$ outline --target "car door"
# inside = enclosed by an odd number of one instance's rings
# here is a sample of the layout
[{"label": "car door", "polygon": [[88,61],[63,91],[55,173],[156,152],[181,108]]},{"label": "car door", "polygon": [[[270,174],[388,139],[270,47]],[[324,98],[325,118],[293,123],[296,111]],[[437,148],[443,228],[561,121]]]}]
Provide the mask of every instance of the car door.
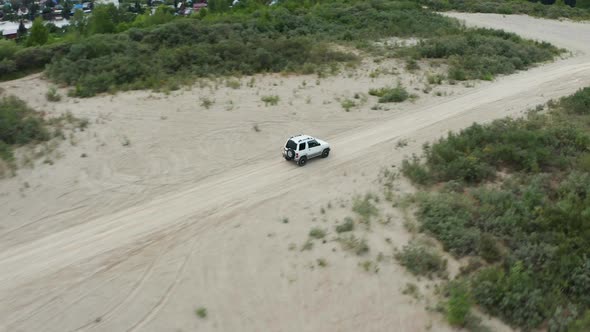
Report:
[{"label": "car door", "polygon": [[[303,156],[308,155],[307,150],[307,143],[303,142],[305,143],[300,143],[298,147],[298,156]],[[309,159],[309,156],[308,157]]]},{"label": "car door", "polygon": [[322,150],[320,143],[315,140],[312,140],[308,142],[309,152],[310,157],[315,157],[321,154],[322,153],[321,148]]}]

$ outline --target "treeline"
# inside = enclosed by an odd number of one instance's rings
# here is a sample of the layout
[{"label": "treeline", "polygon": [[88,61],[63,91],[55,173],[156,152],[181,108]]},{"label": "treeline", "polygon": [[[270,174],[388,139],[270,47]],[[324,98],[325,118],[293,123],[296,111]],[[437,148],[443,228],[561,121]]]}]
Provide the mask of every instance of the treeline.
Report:
[{"label": "treeline", "polygon": [[470,257],[469,264],[463,268],[463,274],[457,278],[468,290],[466,298],[514,326],[529,330],[544,326],[550,331],[590,331],[590,140],[590,88],[585,88],[573,95],[551,103],[549,112],[542,112],[541,108],[520,119],[502,119],[486,125],[475,125],[424,147],[423,159],[416,157],[403,162],[403,173],[415,183],[423,186],[427,190],[417,196],[417,217],[423,230],[440,240],[446,250],[458,257]]},{"label": "treeline", "polygon": [[421,3],[435,10],[442,11],[452,10],[466,12],[494,13],[507,14],[524,14],[532,16],[554,19],[565,18],[580,20],[586,20],[590,19],[590,0],[572,0],[566,1],[562,0],[540,1],[514,0],[417,0]]}]

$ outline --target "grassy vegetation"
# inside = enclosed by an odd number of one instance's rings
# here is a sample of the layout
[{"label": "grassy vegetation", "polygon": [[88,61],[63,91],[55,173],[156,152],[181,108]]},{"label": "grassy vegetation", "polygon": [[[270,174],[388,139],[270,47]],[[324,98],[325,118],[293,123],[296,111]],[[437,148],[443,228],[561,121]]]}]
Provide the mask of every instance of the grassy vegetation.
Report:
[{"label": "grassy vegetation", "polygon": [[343,222],[343,223],[336,226],[335,229],[337,233],[339,233],[350,232],[354,230],[354,223],[352,218],[348,217],[346,217]]},{"label": "grassy vegetation", "polygon": [[46,94],[46,99],[51,102],[56,102],[61,100],[61,95],[58,93],[56,88],[51,86]]},{"label": "grassy vegetation", "polygon": [[425,245],[412,242],[402,248],[401,252],[396,253],[395,258],[413,274],[419,276],[426,276],[430,278],[435,276],[442,277],[446,277],[447,272],[446,271],[447,261],[440,256],[436,251]]},{"label": "grassy vegetation", "polygon": [[24,101],[14,96],[0,98],[0,158],[11,165],[14,160],[14,156],[12,151],[13,147],[30,143],[45,141],[50,138],[50,134],[46,127],[46,123],[41,114],[28,107]]},{"label": "grassy vegetation", "polygon": [[325,230],[318,227],[314,227],[316,228],[312,228],[309,233],[310,238],[319,239],[321,239],[325,237],[326,236],[326,232]]},{"label": "grassy vegetation", "polygon": [[384,103],[395,102],[397,103],[402,102],[409,98],[409,94],[405,88],[400,84],[395,87],[387,87],[376,89],[370,89],[368,94],[379,97],[379,103]]},{"label": "grassy vegetation", "polygon": [[[529,68],[532,64],[550,60],[562,51],[545,42],[538,42],[523,39],[517,35],[498,30],[486,29],[468,29],[459,34],[451,34],[421,41],[418,45],[402,52],[414,57],[437,59],[448,59],[449,65],[448,75],[449,79],[461,81],[472,79],[491,80],[495,75],[510,74],[516,71]],[[439,82],[440,78],[433,78],[433,82]]]},{"label": "grassy vegetation", "polygon": [[590,10],[587,8],[573,8],[564,4],[558,4],[560,1],[552,5],[545,5],[539,2],[534,2],[523,0],[425,0],[419,0],[419,2],[433,9],[440,11],[453,10],[467,12],[495,13],[506,14],[525,14],[533,16],[555,19],[560,18],[565,18],[585,20],[590,19]]},{"label": "grassy vegetation", "polygon": [[[548,113],[532,112],[525,118],[499,120],[487,125],[474,125],[424,148],[424,161],[416,157],[404,163],[403,173],[416,183],[430,186],[434,189],[417,195],[417,216],[423,230],[439,239],[447,250],[458,257],[478,256],[484,259],[475,266],[466,268],[462,272],[468,280],[468,296],[489,313],[500,317],[512,325],[528,330],[547,324],[555,331],[589,326],[586,313],[590,308],[590,175],[587,170],[590,141],[590,113],[588,109],[590,89],[587,88],[551,104]],[[452,321],[461,322],[460,315]]]},{"label": "grassy vegetation", "polygon": [[270,105],[273,106],[277,105],[280,99],[279,96],[275,95],[269,95],[267,96],[262,96],[261,99],[265,104],[266,106]]},{"label": "grassy vegetation", "polygon": [[[97,6],[90,21],[76,20],[65,34],[56,39],[50,36],[48,44],[42,46],[24,47],[11,41],[2,41],[0,56],[0,79],[8,79],[46,67],[47,76],[57,83],[71,86],[73,96],[86,97],[99,93],[133,89],[173,90],[193,82],[197,77],[268,72],[289,72],[314,73],[333,72],[335,63],[356,62],[358,57],[342,50],[355,47],[368,51],[377,50],[371,42],[393,36],[426,38],[422,44],[399,54],[408,57],[409,69],[417,68],[416,58],[445,58],[452,62],[450,75],[455,79],[490,77],[524,68],[535,62],[549,60],[556,51],[550,46],[522,40],[513,35],[482,30],[470,30],[461,26],[459,22],[424,9],[416,1],[360,0],[338,1],[313,1],[285,1],[273,6],[250,3],[247,7],[238,6],[221,13],[213,12],[188,18],[176,18],[162,7],[152,16],[145,14],[134,16],[119,12],[110,6]],[[228,81],[228,87],[239,88],[238,81]],[[440,52],[445,43],[452,46]],[[334,44],[346,46],[338,48]]]}]

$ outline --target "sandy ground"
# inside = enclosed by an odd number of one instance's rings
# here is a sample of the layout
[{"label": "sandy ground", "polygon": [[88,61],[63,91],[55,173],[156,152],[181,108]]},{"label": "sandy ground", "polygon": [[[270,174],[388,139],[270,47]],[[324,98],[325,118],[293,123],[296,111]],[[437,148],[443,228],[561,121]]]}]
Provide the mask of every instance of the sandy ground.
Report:
[{"label": "sandy ground", "polygon": [[[451,331],[440,315],[429,310],[437,304],[430,294],[438,281],[417,281],[391,258],[394,248],[399,248],[413,236],[403,227],[401,212],[382,203],[380,220],[368,230],[358,226],[355,235],[368,241],[371,253],[361,258],[340,248],[333,226],[351,213],[353,196],[381,190],[376,180],[379,170],[398,165],[405,156],[420,152],[421,144],[472,123],[521,114],[525,110],[590,84],[590,25],[542,20],[519,16],[451,14],[473,24],[504,29],[570,49],[573,56],[523,72],[467,87],[460,85],[435,86],[428,95],[422,92],[425,73],[442,69],[422,64],[422,70],[414,74],[404,71],[402,63],[366,61],[360,68],[327,78],[312,77],[258,76],[249,87],[250,77],[243,77],[239,89],[228,88],[224,81],[200,83],[191,88],[166,94],[141,91],[81,100],[66,97],[59,103],[47,103],[44,96],[49,84],[37,77],[2,83],[0,87],[55,117],[66,112],[91,120],[89,128],[70,134],[57,148],[0,184],[0,331]],[[280,148],[289,135],[302,132],[315,135],[332,143],[334,152],[326,160],[314,160],[302,169],[281,159]],[[355,99],[353,95],[400,80],[420,97],[416,101],[389,106],[389,110],[370,110],[377,101],[372,97]],[[326,241],[316,240],[311,250],[301,250],[313,226],[328,230]],[[409,281],[418,285],[424,296],[415,298],[401,293]],[[265,106],[260,97],[277,94],[280,98],[278,106]],[[361,105],[345,113],[340,101],[349,98]],[[498,331],[510,330],[496,320],[486,322]],[[194,313],[201,306],[209,313],[203,320]],[[366,270],[359,265],[367,260],[379,268]],[[396,190],[401,193],[412,190],[400,181]],[[377,68],[387,69],[387,74],[371,75]],[[205,97],[213,102],[209,109],[202,106]]]}]

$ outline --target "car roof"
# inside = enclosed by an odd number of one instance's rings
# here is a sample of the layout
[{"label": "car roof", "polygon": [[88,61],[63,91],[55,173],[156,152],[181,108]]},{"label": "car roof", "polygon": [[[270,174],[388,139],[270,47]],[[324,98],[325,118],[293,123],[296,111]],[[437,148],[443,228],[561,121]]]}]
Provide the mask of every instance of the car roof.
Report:
[{"label": "car roof", "polygon": [[292,136],[290,139],[297,143],[300,143],[305,142],[310,140],[314,140],[314,138],[308,135],[295,135],[297,136]]}]

